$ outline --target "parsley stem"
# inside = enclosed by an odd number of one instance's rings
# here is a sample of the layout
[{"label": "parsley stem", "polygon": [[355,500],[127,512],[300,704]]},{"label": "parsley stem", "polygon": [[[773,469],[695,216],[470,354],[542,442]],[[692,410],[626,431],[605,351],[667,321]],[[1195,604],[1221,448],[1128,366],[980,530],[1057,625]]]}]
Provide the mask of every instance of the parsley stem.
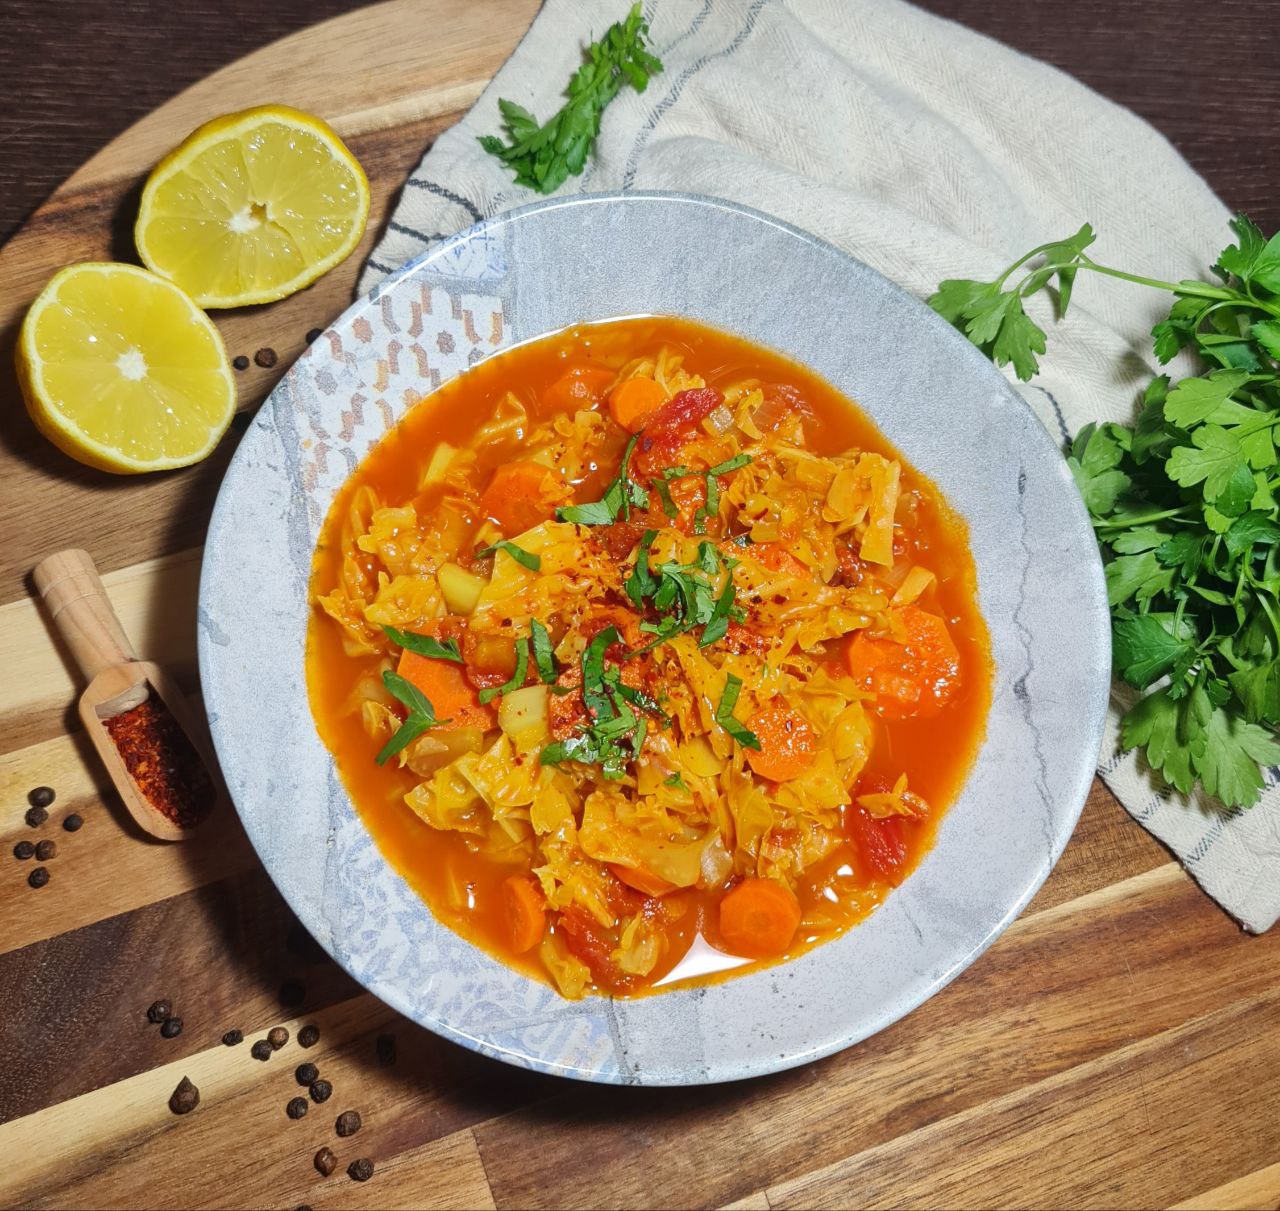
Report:
[{"label": "parsley stem", "polygon": [[1107,529],[1118,528],[1123,529],[1156,521],[1182,516],[1188,512],[1188,508],[1184,506],[1136,516],[1127,516],[1109,520],[1097,519],[1093,522],[1095,529]]}]

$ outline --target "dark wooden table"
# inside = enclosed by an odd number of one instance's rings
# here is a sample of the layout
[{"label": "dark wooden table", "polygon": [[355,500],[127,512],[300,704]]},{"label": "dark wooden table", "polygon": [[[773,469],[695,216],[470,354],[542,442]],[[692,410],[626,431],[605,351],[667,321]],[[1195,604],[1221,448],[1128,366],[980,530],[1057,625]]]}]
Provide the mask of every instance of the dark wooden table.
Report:
[{"label": "dark wooden table", "polygon": [[[734,1086],[679,1092],[591,1089],[519,1073],[467,1053],[400,1022],[313,949],[244,843],[234,837],[190,872],[146,862],[122,836],[103,844],[113,824],[82,761],[61,791],[55,819],[82,803],[97,814],[59,860],[57,897],[9,894],[26,787],[73,749],[59,712],[0,714],[0,819],[6,839],[0,955],[0,1203],[47,1206],[259,1205],[372,1206],[725,1205],[760,1208],[815,1205],[1276,1207],[1280,1200],[1280,934],[1246,939],[1097,783],[1070,848],[1026,914],[970,972],[903,1022],[857,1048],[808,1068]],[[1249,211],[1265,230],[1280,228],[1280,4],[1175,0],[929,0],[924,4],[1056,64],[1144,115],[1167,134],[1232,207]],[[0,24],[0,242],[86,157],[173,92],[273,38],[357,6],[335,0],[122,0],[106,5],[49,0],[4,0]],[[282,1122],[297,1046],[267,1068],[231,1057],[216,1041],[230,1025],[256,1033],[279,1020],[320,1022],[324,1037],[312,1054],[335,1083],[334,1115],[358,1095],[379,1177],[361,1188],[337,1176],[319,1190],[309,1164],[317,1133]],[[172,537],[140,544],[121,532],[104,571],[126,573],[139,559],[179,551],[159,579],[189,599],[198,535],[177,526]],[[200,1114],[182,1122],[156,1111],[187,1067],[206,1092]],[[175,996],[188,1028],[168,1042],[140,1016],[156,995]],[[0,513],[13,527],[38,524],[40,506],[0,478]],[[399,1063],[380,1065],[374,1041],[385,1030],[399,1037]],[[18,605],[12,588],[0,594],[0,652]],[[384,155],[375,130],[357,148],[369,163]],[[16,1165],[39,1175],[26,1190],[5,1179]]]}]

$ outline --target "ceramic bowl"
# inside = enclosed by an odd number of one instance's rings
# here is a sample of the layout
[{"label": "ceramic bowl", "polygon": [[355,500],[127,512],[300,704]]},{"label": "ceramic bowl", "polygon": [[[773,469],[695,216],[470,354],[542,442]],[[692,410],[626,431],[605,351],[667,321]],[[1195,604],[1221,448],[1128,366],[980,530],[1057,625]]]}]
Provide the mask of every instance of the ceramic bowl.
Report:
[{"label": "ceramic bowl", "polygon": [[[302,922],[356,980],[410,1019],[483,1054],[543,1072],[602,1082],[675,1085],[734,1080],[810,1061],[861,1040],[901,1017],[953,979],[999,935],[1042,883],[1072,833],[1093,773],[1108,691],[1109,627],[1101,567],[1089,523],[1058,448],[1006,380],[950,326],[891,282],[833,247],[769,216],[706,197],[635,193],[540,202],[490,220],[438,245],[351,307],[296,363],[249,426],[226,476],[209,530],[200,585],[199,650],[202,686],[221,767],[245,827],[269,873]],[[479,951],[440,923],[383,857],[354,809],[312,721],[303,674],[310,563],[315,539],[334,493],[373,444],[422,396],[496,351],[577,322],[639,313],[680,314],[732,331],[804,362],[856,401],[967,520],[996,667],[993,700],[984,744],[966,785],[917,871],[863,925],[791,962],[716,984],[632,1000],[593,997],[573,1003]]]}]

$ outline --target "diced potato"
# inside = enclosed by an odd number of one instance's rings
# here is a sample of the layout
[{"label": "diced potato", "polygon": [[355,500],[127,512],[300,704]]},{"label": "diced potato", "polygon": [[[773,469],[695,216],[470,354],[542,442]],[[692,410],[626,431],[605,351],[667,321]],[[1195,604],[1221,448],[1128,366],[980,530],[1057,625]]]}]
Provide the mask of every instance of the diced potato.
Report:
[{"label": "diced potato", "polygon": [[548,727],[548,691],[545,685],[523,687],[501,697],[498,713],[499,726],[504,733],[514,739],[518,737],[525,738],[529,735],[546,734]]},{"label": "diced potato", "polygon": [[446,606],[452,614],[469,614],[474,608],[487,582],[482,578],[470,573],[454,563],[445,563],[438,570],[437,577]]}]

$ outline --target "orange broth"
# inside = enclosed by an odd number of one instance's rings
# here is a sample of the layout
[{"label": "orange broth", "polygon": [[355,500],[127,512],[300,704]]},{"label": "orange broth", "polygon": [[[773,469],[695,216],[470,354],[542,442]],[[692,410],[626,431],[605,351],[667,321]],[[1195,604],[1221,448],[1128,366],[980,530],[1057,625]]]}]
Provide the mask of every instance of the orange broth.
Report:
[{"label": "orange broth", "polygon": [[[817,375],[783,356],[730,334],[676,317],[644,317],[585,325],[540,338],[489,358],[416,404],[367,456],[336,496],[314,556],[313,585],[332,585],[338,578],[342,555],[337,537],[340,521],[357,487],[370,484],[385,502],[415,501],[420,517],[429,515],[444,489],[418,490],[425,460],[439,440],[463,447],[509,389],[529,404],[531,424],[551,413],[545,395],[570,365],[615,370],[636,355],[663,346],[683,353],[685,368],[713,386],[748,377],[796,388],[817,420],[805,426],[805,446],[820,455],[858,448],[901,461],[903,495],[915,495],[916,509],[911,528],[896,530],[895,558],[925,562],[938,578],[919,603],[944,618],[960,656],[961,688],[945,709],[931,718],[873,721],[875,743],[862,777],[880,775],[890,783],[905,769],[911,790],[929,802],[928,817],[899,819],[907,854],[896,881],[881,877],[852,838],[803,876],[796,892],[807,917],[822,915],[821,926],[800,928],[783,960],[844,932],[872,912],[931,847],[941,815],[960,791],[983,736],[990,700],[992,669],[987,630],[977,607],[976,576],[964,526],[932,483],[913,469],[862,411]],[[473,851],[464,833],[437,831],[418,818],[402,799],[419,779],[393,762],[379,767],[358,715],[343,709],[357,681],[378,666],[378,658],[346,655],[339,628],[316,609],[309,624],[306,669],[313,715],[356,807],[386,857],[446,925],[493,956],[538,980],[550,981],[536,954],[512,954],[500,887],[513,870]],[[766,964],[720,953],[716,894],[692,888],[671,893],[688,901],[680,918],[665,925],[666,952],[648,978],[625,991],[632,995],[721,978]],[[616,459],[574,486],[576,501],[595,500],[616,469]],[[513,448],[483,452],[474,475],[482,488],[494,467],[512,456]],[[466,887],[465,903],[456,905],[457,887]]]}]

